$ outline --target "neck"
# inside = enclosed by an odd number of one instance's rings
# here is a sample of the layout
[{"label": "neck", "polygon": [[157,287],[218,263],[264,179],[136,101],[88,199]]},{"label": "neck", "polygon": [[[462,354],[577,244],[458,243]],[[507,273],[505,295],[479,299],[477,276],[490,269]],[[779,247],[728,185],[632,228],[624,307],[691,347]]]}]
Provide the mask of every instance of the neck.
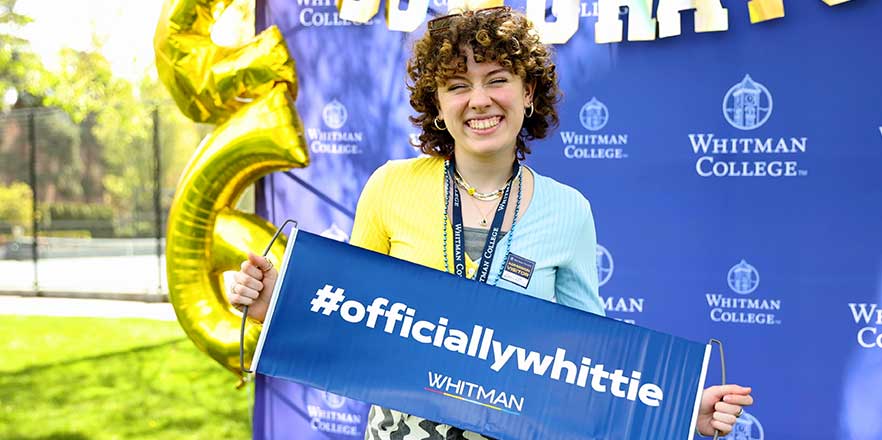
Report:
[{"label": "neck", "polygon": [[456,167],[462,177],[465,179],[480,192],[490,192],[498,190],[511,177],[512,167],[515,157],[512,151],[512,154],[501,154],[490,157],[477,157],[461,154],[456,154]]}]

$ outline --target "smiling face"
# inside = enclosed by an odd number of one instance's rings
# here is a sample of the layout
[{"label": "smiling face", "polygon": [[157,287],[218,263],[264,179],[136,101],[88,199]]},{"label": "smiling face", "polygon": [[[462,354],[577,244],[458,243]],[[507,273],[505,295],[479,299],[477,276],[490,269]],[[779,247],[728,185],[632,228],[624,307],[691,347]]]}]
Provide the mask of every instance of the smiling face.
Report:
[{"label": "smiling face", "polygon": [[437,94],[439,117],[443,121],[454,140],[454,151],[459,157],[468,156],[479,158],[489,158],[501,155],[514,157],[517,136],[521,129],[524,119],[525,107],[530,105],[532,98],[532,88],[525,85],[519,76],[507,70],[497,63],[477,63],[469,47],[465,51],[467,71],[456,74],[438,86]]}]

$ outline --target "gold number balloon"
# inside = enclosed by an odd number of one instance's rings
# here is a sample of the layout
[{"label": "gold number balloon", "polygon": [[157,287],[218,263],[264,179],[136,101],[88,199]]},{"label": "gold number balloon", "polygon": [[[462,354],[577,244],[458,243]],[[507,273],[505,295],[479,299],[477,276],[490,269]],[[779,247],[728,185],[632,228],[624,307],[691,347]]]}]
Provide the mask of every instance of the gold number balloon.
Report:
[{"label": "gold number balloon", "polygon": [[[270,223],[256,216],[234,210],[236,202],[246,188],[262,176],[274,171],[307,166],[308,156],[302,125],[293,103],[297,90],[294,63],[277,28],[269,28],[241,47],[231,48],[217,46],[210,38],[211,27],[231,1],[199,1],[175,0],[167,3],[157,28],[154,44],[159,75],[182,111],[194,121],[218,123],[217,129],[200,144],[181,176],[169,214],[166,253],[170,298],[181,326],[198,347],[232,372],[239,374],[239,329],[242,316],[226,300],[222,275],[224,271],[237,270],[248,249],[260,250],[268,243],[275,229]],[[253,324],[246,328],[245,348],[250,360],[260,331],[259,325]],[[281,238],[270,251],[276,262],[281,261],[285,240]]]},{"label": "gold number balloon", "polygon": [[274,26],[265,30],[242,47],[223,47],[214,43],[211,38],[212,27],[234,0],[171,0],[165,4],[155,33],[154,42],[157,69],[161,80],[168,89],[183,113],[197,122],[221,123],[251,99],[264,95],[278,83],[288,84],[292,97],[296,97],[296,75],[293,60],[290,56],[280,31]]}]

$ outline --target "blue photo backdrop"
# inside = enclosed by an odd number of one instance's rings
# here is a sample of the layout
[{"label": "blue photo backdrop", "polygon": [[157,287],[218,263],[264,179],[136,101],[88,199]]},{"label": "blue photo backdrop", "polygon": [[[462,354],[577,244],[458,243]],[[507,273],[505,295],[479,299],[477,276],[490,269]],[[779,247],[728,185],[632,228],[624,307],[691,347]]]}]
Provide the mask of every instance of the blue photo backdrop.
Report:
[{"label": "blue photo backdrop", "polygon": [[[683,35],[649,42],[594,44],[595,4],[584,0],[579,30],[569,42],[555,47],[563,99],[559,107],[561,126],[544,140],[535,142],[526,164],[580,190],[592,203],[599,242],[597,261],[607,315],[694,340],[720,339],[725,342],[729,381],[753,386],[757,404],[750,407],[729,439],[882,439],[882,211],[882,2],[854,0],[831,8],[819,0],[787,1],[785,18],[751,25],[746,1],[722,1],[729,14],[729,31],[694,34],[692,13],[683,13]],[[259,184],[258,210],[277,224],[294,217],[305,230],[347,241],[360,191],[372,171],[387,160],[418,155],[409,143],[417,131],[410,125],[404,66],[412,44],[425,27],[411,34],[387,30],[381,11],[370,24],[353,24],[337,18],[334,1],[258,0],[257,29],[278,25],[297,63],[300,91],[296,104],[305,124],[313,164],[305,169],[271,175]],[[367,417],[366,406],[292,384],[258,377],[254,418],[255,438],[348,439],[363,437],[361,429]],[[429,16],[447,13],[445,2],[432,1]],[[710,369],[709,383],[719,383],[719,368]],[[507,3],[522,10],[523,2]]]}]

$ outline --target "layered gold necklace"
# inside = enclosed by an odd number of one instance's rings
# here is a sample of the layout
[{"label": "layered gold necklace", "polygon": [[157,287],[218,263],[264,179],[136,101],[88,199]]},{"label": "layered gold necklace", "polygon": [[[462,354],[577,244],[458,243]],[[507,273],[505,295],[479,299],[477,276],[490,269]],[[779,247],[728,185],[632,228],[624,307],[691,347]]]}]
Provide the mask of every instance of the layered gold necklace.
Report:
[{"label": "layered gold necklace", "polygon": [[[481,201],[493,201],[501,197],[508,183],[503,184],[498,190],[491,192],[484,193],[477,191],[477,189],[465,180],[461,175],[458,170],[454,170],[454,178],[457,184],[458,184],[472,197]],[[518,173],[512,180],[519,178],[523,167],[518,167]]]}]

